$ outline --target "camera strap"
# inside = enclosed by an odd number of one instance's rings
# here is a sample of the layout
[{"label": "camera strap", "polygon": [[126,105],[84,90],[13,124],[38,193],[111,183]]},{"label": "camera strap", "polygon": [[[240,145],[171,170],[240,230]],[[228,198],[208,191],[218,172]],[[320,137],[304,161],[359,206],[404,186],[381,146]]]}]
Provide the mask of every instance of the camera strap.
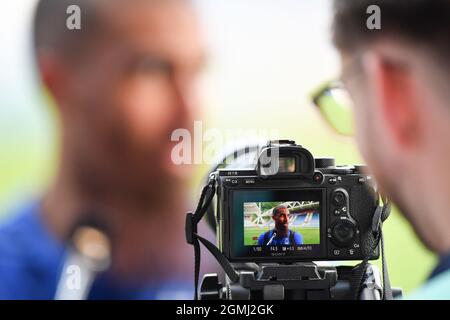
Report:
[{"label": "camera strap", "polygon": [[198,300],[198,287],[200,268],[201,256],[200,241],[216,259],[232,282],[239,282],[239,276],[231,264],[213,243],[197,234],[198,225],[208,208],[215,195],[216,187],[216,179],[213,173],[209,179],[208,184],[203,188],[198,205],[194,213],[188,212],[186,216],[185,232],[186,236],[186,242],[194,246],[195,265],[194,284],[195,289],[194,300]]},{"label": "camera strap", "polygon": [[[382,300],[392,300],[393,298],[384,249],[384,239],[382,229],[382,223],[389,217],[391,210],[391,205],[389,199],[380,195],[378,201],[378,205],[374,213],[372,224],[372,231],[375,240],[369,254],[365,258],[360,264],[355,267],[351,285],[352,287],[353,299],[357,300],[360,294],[361,286],[369,260],[374,254],[378,244],[380,244],[383,282],[383,291]],[[380,204],[382,200],[383,204]]]}]

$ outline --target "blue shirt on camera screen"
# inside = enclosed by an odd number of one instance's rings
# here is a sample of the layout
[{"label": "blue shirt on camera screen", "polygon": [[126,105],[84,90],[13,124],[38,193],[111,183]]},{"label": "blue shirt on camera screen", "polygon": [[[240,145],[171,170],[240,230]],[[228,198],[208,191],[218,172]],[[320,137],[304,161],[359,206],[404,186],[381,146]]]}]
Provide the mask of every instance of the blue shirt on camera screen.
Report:
[{"label": "blue shirt on camera screen", "polygon": [[[273,246],[292,245],[302,245],[303,243],[303,239],[300,233],[296,232],[294,234],[294,242],[296,243],[291,243],[290,239],[291,237],[291,230],[289,230],[287,236],[280,238],[279,238],[275,235],[274,237],[274,230],[270,230],[268,235],[266,235],[266,232],[261,234],[258,239],[258,245],[260,246],[269,245]],[[268,239],[266,243],[265,238]],[[269,240],[272,239],[271,241]]]}]

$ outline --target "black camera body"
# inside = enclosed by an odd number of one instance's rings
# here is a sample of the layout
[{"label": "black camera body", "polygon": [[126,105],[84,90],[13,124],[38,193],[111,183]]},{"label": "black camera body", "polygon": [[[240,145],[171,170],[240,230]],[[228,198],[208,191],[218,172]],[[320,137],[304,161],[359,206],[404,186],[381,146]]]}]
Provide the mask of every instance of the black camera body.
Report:
[{"label": "black camera body", "polygon": [[270,143],[261,150],[255,170],[217,170],[217,242],[219,249],[230,262],[278,262],[291,262],[341,260],[361,260],[367,257],[376,260],[379,256],[379,248],[374,249],[376,241],[373,231],[373,216],[378,204],[378,195],[373,186],[371,176],[365,173],[365,166],[336,166],[333,158],[314,158],[308,150],[289,140]]}]

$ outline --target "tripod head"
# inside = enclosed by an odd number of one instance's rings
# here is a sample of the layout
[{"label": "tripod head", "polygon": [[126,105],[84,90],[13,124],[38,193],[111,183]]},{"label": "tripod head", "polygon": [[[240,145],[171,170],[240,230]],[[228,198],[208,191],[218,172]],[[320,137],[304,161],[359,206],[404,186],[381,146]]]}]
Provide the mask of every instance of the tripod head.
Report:
[{"label": "tripod head", "polygon": [[[227,278],[225,285],[221,285],[217,274],[208,274],[204,276],[200,289],[200,299],[205,300],[330,300],[341,300],[352,299],[352,283],[354,268],[349,266],[319,266],[313,262],[287,265],[271,264],[234,266],[239,274],[239,282],[234,282]],[[382,291],[381,277],[377,267],[367,263],[364,273],[363,280],[361,284],[359,298],[361,300],[382,300]],[[401,289],[393,289],[393,297],[401,297],[402,293]]]}]

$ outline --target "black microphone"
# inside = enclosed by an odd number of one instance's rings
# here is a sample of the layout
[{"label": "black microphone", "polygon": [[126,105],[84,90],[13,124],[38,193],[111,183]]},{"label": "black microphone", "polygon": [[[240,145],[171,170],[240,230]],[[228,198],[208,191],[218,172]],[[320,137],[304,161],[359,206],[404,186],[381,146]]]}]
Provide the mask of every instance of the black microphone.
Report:
[{"label": "black microphone", "polygon": [[69,237],[67,255],[64,266],[61,273],[55,296],[55,300],[84,300],[88,298],[93,283],[97,275],[109,268],[111,261],[111,240],[104,228],[100,227],[100,223],[88,222],[78,223]]}]

